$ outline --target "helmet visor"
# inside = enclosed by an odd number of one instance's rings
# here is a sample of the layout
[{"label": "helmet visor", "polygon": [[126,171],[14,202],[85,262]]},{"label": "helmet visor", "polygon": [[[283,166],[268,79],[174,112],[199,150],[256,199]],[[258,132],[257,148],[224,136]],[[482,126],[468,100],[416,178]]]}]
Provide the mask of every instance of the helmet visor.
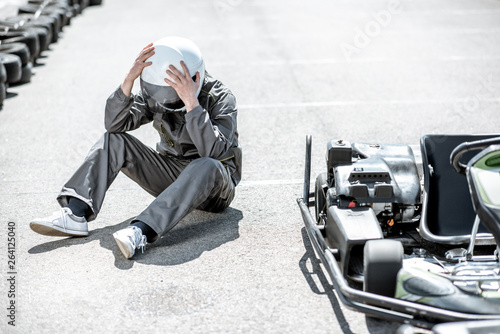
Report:
[{"label": "helmet visor", "polygon": [[153,112],[164,113],[168,113],[179,112],[185,110],[185,106],[184,104],[177,94],[174,88],[170,86],[161,86],[148,83],[141,78],[140,83],[142,94],[144,99],[148,106]]}]

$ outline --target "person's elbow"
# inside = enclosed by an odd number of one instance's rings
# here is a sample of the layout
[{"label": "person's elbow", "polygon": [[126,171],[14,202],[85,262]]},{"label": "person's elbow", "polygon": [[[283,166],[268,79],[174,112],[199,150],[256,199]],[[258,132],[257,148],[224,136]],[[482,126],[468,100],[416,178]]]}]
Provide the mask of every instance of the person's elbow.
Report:
[{"label": "person's elbow", "polygon": [[104,122],[104,126],[106,131],[109,132],[115,132],[112,130],[115,130],[113,124],[112,120],[111,120],[107,117],[105,117]]},{"label": "person's elbow", "polygon": [[111,133],[116,132],[121,132],[121,129],[119,125],[114,122],[114,120],[106,117],[104,121],[104,126],[106,131]]}]

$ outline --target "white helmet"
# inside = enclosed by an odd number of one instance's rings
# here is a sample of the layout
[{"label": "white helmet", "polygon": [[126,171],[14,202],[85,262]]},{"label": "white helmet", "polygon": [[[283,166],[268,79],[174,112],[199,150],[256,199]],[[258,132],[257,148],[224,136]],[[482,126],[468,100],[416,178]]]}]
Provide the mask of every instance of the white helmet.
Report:
[{"label": "white helmet", "polygon": [[199,48],[189,39],[178,37],[165,37],[153,43],[155,54],[147,60],[153,63],[149,66],[144,68],[140,77],[140,84],[143,97],[149,108],[156,112],[176,112],[185,110],[184,104],[177,94],[173,87],[167,84],[164,80],[168,76],[166,72],[170,65],[174,66],[184,75],[184,71],[180,63],[182,60],[187,67],[191,76],[195,80],[196,71],[200,73],[200,84],[196,93],[196,97],[200,93],[205,75],[205,71],[204,62]]}]

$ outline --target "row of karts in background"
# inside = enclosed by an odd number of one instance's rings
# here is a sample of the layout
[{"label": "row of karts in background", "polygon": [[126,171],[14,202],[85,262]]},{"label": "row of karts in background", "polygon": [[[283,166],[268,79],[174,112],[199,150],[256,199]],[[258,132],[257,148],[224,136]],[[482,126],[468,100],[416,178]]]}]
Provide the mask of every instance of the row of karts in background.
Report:
[{"label": "row of karts in background", "polygon": [[10,86],[31,82],[32,70],[42,53],[48,49],[51,43],[57,42],[64,27],[70,24],[72,18],[80,14],[86,7],[101,4],[102,0],[28,0],[25,4],[19,6],[17,16],[4,17],[0,19],[0,106],[2,106],[7,95],[7,91]]}]

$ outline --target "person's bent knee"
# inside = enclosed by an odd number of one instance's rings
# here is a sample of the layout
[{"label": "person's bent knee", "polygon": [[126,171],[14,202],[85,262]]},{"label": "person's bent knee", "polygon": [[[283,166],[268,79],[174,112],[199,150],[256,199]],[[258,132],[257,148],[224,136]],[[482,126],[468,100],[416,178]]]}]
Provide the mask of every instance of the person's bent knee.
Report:
[{"label": "person's bent knee", "polygon": [[209,157],[201,157],[193,161],[194,162],[200,164],[206,165],[208,169],[209,168],[212,168],[217,169],[221,167],[222,165],[222,164],[219,160]]},{"label": "person's bent knee", "polygon": [[122,152],[131,140],[132,136],[126,133],[121,133],[105,132],[99,141],[95,145],[92,150],[99,149],[106,150],[112,152]]},{"label": "person's bent knee", "polygon": [[201,185],[206,188],[215,187],[222,182],[224,184],[225,173],[225,169],[223,164],[218,160],[208,157],[202,157],[194,160],[190,162],[188,166],[183,172],[184,176],[190,178],[192,182],[197,182]]}]

